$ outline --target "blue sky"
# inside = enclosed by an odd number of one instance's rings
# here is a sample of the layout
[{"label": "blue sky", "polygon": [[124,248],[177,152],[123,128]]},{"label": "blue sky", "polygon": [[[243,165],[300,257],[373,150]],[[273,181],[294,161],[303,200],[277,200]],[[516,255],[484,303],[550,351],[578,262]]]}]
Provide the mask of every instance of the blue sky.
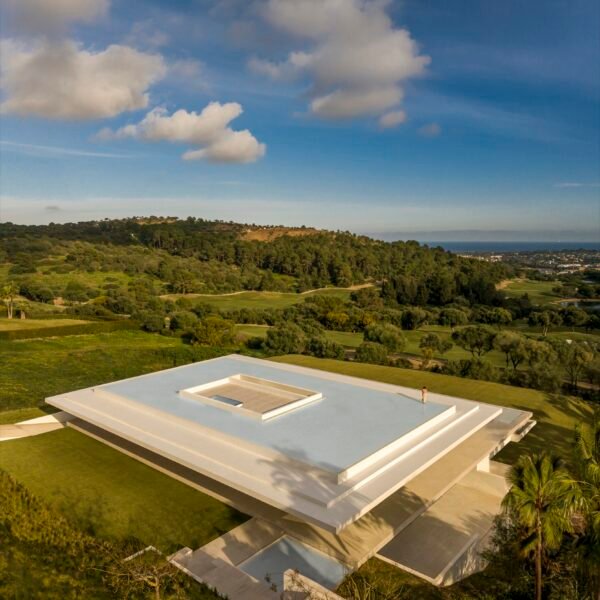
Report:
[{"label": "blue sky", "polygon": [[0,220],[29,223],[154,214],[203,217],[250,222],[314,226],[374,233],[440,232],[476,230],[480,239],[504,238],[508,230],[525,238],[598,240],[600,232],[600,6],[592,0],[523,2],[439,1],[372,2],[365,0],[194,0],[176,2],[107,0],[56,0],[49,10],[44,0],[6,0],[2,22],[2,98],[0,106]]}]

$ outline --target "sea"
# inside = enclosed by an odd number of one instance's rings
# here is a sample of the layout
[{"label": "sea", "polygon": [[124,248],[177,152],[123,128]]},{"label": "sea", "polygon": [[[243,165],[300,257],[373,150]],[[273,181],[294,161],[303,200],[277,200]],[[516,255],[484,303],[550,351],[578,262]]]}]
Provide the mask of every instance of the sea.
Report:
[{"label": "sea", "polygon": [[449,251],[455,252],[476,253],[484,252],[501,254],[508,252],[535,252],[569,250],[600,250],[600,241],[596,242],[579,242],[575,241],[565,242],[557,242],[551,241],[547,242],[539,241],[534,242],[520,241],[448,241],[423,241],[422,243],[430,247],[435,247],[439,246]]}]

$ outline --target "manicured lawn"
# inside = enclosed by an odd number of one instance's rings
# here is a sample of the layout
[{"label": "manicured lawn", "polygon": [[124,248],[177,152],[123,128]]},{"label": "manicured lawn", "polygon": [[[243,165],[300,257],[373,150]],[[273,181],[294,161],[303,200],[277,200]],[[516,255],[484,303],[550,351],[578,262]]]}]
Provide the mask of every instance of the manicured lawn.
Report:
[{"label": "manicured lawn", "polygon": [[28,329],[38,329],[50,327],[76,325],[84,324],[88,322],[83,320],[73,319],[14,319],[0,318],[0,331],[6,331]]},{"label": "manicured lawn", "polygon": [[0,443],[0,468],[8,472],[35,494],[49,502],[78,526],[100,537],[123,539],[134,537],[149,545],[154,545],[167,553],[181,546],[188,546],[195,549],[243,522],[247,517],[220,502],[73,429],[67,428],[38,436]]},{"label": "manicured lawn", "polygon": [[555,394],[549,394],[535,390],[504,385],[490,382],[467,379],[423,371],[350,362],[296,355],[290,355],[271,359],[279,362],[299,365],[418,389],[425,385],[434,392],[531,411],[538,423],[520,444],[510,444],[497,456],[498,460],[511,463],[522,453],[536,451],[551,450],[566,458],[570,456],[574,424],[579,421],[590,421],[592,416],[592,409],[590,404],[576,398]]},{"label": "manicured lawn", "polygon": [[363,333],[335,331],[329,331],[329,330],[325,332],[325,337],[329,340],[337,343],[342,345],[346,347],[355,348],[359,346],[363,341]]},{"label": "manicured lawn", "polygon": [[111,333],[16,341],[0,341],[0,412],[20,408],[41,406],[45,397],[64,392],[171,367],[220,354],[222,351],[204,347],[192,347],[183,344],[179,338],[173,338],[136,331],[116,331]]},{"label": "manicured lawn", "polygon": [[318,294],[335,296],[348,301],[351,291],[344,288],[329,288],[303,294],[293,293],[249,291],[234,294],[214,295],[188,294],[184,295],[178,294],[172,294],[162,297],[174,300],[183,296],[190,299],[196,300],[200,303],[207,303],[222,311],[233,310],[238,310],[244,308],[257,309],[284,308],[302,301],[311,295]]},{"label": "manicured lawn", "polygon": [[56,410],[48,405],[48,412],[46,412],[41,408],[36,407],[28,408],[24,408],[5,411],[0,412],[0,425],[5,424],[11,424],[30,419],[40,417],[55,411]]},{"label": "manicured lawn", "polygon": [[[338,343],[346,347],[356,347],[362,343],[363,339],[363,334],[361,333],[334,331],[325,331],[325,337],[330,340]],[[247,338],[252,337],[266,337],[269,326],[263,325],[241,324],[236,325],[236,332],[242,336]]]},{"label": "manicured lawn", "polygon": [[519,297],[527,293],[534,304],[545,304],[560,299],[560,296],[552,292],[552,288],[557,286],[559,282],[549,281],[522,280],[518,279],[509,283],[501,290],[509,297]]}]

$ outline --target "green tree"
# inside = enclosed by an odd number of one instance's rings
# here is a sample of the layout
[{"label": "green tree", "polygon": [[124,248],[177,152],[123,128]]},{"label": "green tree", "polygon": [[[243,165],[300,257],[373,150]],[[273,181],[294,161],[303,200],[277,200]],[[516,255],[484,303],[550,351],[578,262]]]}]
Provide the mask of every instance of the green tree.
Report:
[{"label": "green tree", "polygon": [[463,311],[458,309],[451,308],[447,308],[440,311],[438,321],[440,325],[450,326],[452,330],[457,326],[464,325],[468,323],[468,318],[467,314]]},{"label": "green tree", "polygon": [[194,343],[212,346],[223,346],[232,342],[234,335],[234,323],[219,316],[208,316],[197,323],[193,328],[191,332],[190,341]]},{"label": "green tree", "polygon": [[582,327],[587,321],[589,317],[587,313],[581,309],[574,306],[568,306],[561,311],[562,318],[564,324],[572,328],[573,332],[576,327]]},{"label": "green tree", "polygon": [[558,339],[552,341],[554,348],[558,355],[558,358],[568,376],[570,385],[572,389],[576,389],[580,378],[590,364],[591,365],[594,359],[594,354],[591,347],[585,342],[580,343],[570,340],[564,340]]},{"label": "green tree", "polygon": [[427,366],[435,354],[442,355],[449,351],[453,345],[449,340],[441,338],[435,333],[429,333],[421,338],[419,345],[424,358],[424,366]]},{"label": "green tree", "polygon": [[7,281],[2,287],[2,298],[7,310],[7,315],[8,319],[12,319],[14,315],[15,302],[15,298],[19,292],[17,285],[11,281]]},{"label": "green tree", "polygon": [[355,359],[360,362],[385,365],[389,363],[388,356],[388,348],[382,344],[367,341],[359,345],[356,351]]},{"label": "green tree", "polygon": [[178,311],[170,315],[170,329],[174,331],[186,332],[191,331],[197,326],[199,319],[192,311]]},{"label": "green tree", "polygon": [[480,325],[468,326],[456,331],[452,334],[452,338],[455,343],[462,348],[470,352],[473,356],[479,359],[485,354],[491,351],[494,346],[494,341],[496,334],[488,328]]},{"label": "green tree", "polygon": [[545,338],[551,326],[558,326],[562,324],[562,317],[558,311],[552,310],[546,310],[539,312],[532,312],[529,317],[528,321],[530,326],[540,326],[542,329],[542,333]]},{"label": "green tree", "polygon": [[364,333],[364,337],[365,341],[374,342],[382,344],[387,348],[389,352],[401,352],[404,348],[406,344],[406,339],[401,330],[397,327],[389,323],[383,323],[381,324],[375,324],[367,327]]},{"label": "green tree", "polygon": [[414,308],[408,309],[402,312],[401,322],[402,324],[402,329],[407,330],[416,330],[423,324],[427,321],[428,313],[424,310],[420,308]]},{"label": "green tree", "polygon": [[303,353],[306,347],[306,338],[304,333],[298,325],[286,322],[268,329],[265,341],[265,346],[270,352],[280,354],[296,354]]},{"label": "green tree", "polygon": [[495,325],[500,329],[502,325],[508,325],[513,321],[512,313],[504,308],[496,307],[491,310],[488,317],[488,323]]},{"label": "green tree", "polygon": [[575,437],[575,467],[583,497],[583,513],[585,520],[584,533],[579,541],[578,546],[580,561],[584,571],[584,579],[589,582],[591,597],[600,598],[600,421],[597,413],[592,424],[589,428],[580,423],[576,428]]},{"label": "green tree", "polygon": [[533,555],[535,564],[536,600],[542,600],[543,580],[543,562],[547,551],[559,548],[565,533],[572,531],[572,517],[577,505],[577,486],[570,477],[561,460],[546,453],[521,456],[517,463],[511,468],[509,479],[512,486],[503,501],[503,506],[524,530],[524,536],[521,542],[521,552],[528,557]]},{"label": "green tree", "polygon": [[508,368],[510,362],[514,371],[521,363],[526,360],[528,353],[527,340],[521,335],[515,332],[509,331],[499,332],[495,337],[494,342],[495,347],[505,354],[506,366]]}]

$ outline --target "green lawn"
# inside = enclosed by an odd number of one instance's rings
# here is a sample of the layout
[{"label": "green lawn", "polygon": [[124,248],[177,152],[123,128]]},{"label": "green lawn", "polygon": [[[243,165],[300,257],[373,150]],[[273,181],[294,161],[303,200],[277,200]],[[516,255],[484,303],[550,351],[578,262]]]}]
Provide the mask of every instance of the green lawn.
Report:
[{"label": "green lawn", "polygon": [[38,436],[0,443],[0,468],[8,472],[35,494],[47,501],[79,527],[103,538],[123,540],[134,537],[167,553],[183,546],[197,548],[243,522],[247,517],[220,502],[73,429],[67,428]]},{"label": "green lawn", "polygon": [[257,309],[284,308],[302,301],[311,295],[319,294],[335,296],[348,301],[351,291],[345,288],[328,288],[303,294],[294,293],[276,292],[247,291],[234,294],[213,295],[191,294],[170,294],[162,297],[174,300],[184,297],[195,300],[199,302],[209,304],[222,311],[233,310],[238,310],[244,308]]},{"label": "green lawn", "polygon": [[[363,334],[361,333],[334,331],[329,331],[325,331],[325,337],[330,340],[338,343],[344,346],[353,348],[358,346],[363,340]],[[269,326],[264,325],[242,324],[238,324],[236,327],[236,332],[243,337],[247,338],[252,337],[266,337]]]},{"label": "green lawn", "polygon": [[575,422],[591,420],[592,414],[591,405],[579,399],[556,394],[549,394],[535,390],[504,385],[490,382],[473,380],[423,371],[325,359],[296,355],[274,357],[275,361],[324,370],[418,389],[425,385],[434,392],[531,411],[538,423],[520,444],[510,444],[496,457],[500,460],[511,463],[523,452],[538,451],[551,449],[567,458],[570,454]]},{"label": "green lawn", "polygon": [[36,329],[59,326],[79,325],[87,323],[88,321],[67,318],[63,319],[14,319],[0,318],[0,331],[6,331],[28,329]]},{"label": "green lawn", "polygon": [[204,347],[185,346],[180,339],[145,333],[141,331],[116,331],[110,333],[15,341],[0,341],[0,412],[22,408],[42,406],[45,397],[77,389],[158,370],[217,355],[223,351]]},{"label": "green lawn", "polygon": [[547,281],[523,280],[519,279],[511,282],[501,290],[509,297],[519,297],[527,292],[533,304],[545,304],[560,299],[560,296],[552,292],[552,288],[557,286],[560,282],[552,281]]}]

